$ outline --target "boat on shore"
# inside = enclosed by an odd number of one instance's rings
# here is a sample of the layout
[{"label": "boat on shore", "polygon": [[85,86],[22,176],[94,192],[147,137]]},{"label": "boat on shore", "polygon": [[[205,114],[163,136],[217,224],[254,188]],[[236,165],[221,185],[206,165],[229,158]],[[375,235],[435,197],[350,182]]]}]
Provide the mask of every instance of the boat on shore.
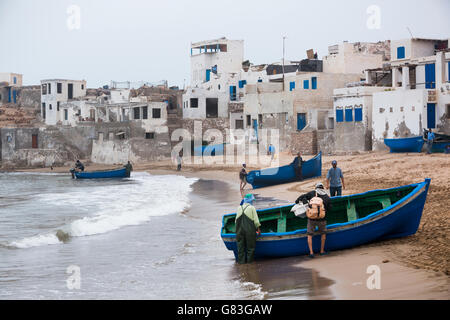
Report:
[{"label": "boat on shore", "polygon": [[[300,180],[295,173],[294,165],[290,164],[281,167],[269,168],[258,170],[250,171],[247,176],[247,182],[251,184],[254,189],[274,185],[288,183],[297,181],[301,181]],[[302,167],[302,176],[303,180],[306,179],[321,176],[322,162],[322,155],[320,151],[316,156],[309,160],[303,162]]]},{"label": "boat on shore", "polygon": [[422,149],[424,142],[424,140],[422,136],[413,136],[415,137],[401,138],[384,139],[384,143],[390,148],[390,152],[392,153],[411,152],[416,152],[420,153]]},{"label": "boat on shore", "polygon": [[[374,190],[358,194],[334,197],[331,198],[332,208],[327,214],[327,238],[324,250],[331,251],[349,248],[376,241],[407,236],[415,234],[419,225],[431,179],[426,179],[422,182],[388,189]],[[293,204],[289,205],[257,210],[261,226],[261,235],[257,237],[255,255],[255,259],[295,256],[309,254],[306,231],[307,219],[298,217],[291,211]],[[236,227],[235,222],[236,213],[224,215],[222,221],[221,236],[227,249],[231,250],[237,259]],[[320,235],[315,235],[313,239],[313,248],[316,253],[320,250]]]},{"label": "boat on shore", "polygon": [[106,170],[88,171],[76,171],[73,169],[69,170],[72,174],[72,178],[81,179],[99,179],[120,178],[124,178],[128,177],[127,170],[124,166],[123,168],[119,168]]}]

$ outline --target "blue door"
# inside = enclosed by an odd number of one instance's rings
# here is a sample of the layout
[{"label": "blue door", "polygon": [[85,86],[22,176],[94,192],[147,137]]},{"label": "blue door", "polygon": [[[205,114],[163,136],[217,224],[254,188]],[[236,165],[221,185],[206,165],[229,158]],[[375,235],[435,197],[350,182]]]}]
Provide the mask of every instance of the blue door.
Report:
[{"label": "blue door", "polygon": [[432,64],[426,64],[425,67],[425,85],[427,89],[434,89],[435,87],[435,65],[434,63]]},{"label": "blue door", "polygon": [[8,88],[8,101],[10,104],[11,100],[11,88]]},{"label": "blue door", "polygon": [[306,113],[298,113],[297,116],[297,130],[299,131],[306,127]]},{"label": "blue door", "polygon": [[435,118],[436,114],[435,109],[436,104],[434,103],[428,103],[427,106],[427,128],[435,128]]},{"label": "blue door", "polygon": [[206,82],[210,81],[210,76],[211,70],[210,69],[206,69]]},{"label": "blue door", "polygon": [[258,124],[256,119],[253,119],[253,126],[255,133],[256,138],[258,138]]},{"label": "blue door", "polygon": [[16,100],[16,90],[13,90],[13,99],[14,105],[17,101]]}]

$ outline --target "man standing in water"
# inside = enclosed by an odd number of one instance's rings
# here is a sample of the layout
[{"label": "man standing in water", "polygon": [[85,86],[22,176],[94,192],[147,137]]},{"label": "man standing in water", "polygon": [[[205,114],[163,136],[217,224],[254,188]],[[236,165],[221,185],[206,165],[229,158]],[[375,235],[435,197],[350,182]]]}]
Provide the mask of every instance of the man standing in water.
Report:
[{"label": "man standing in water", "polygon": [[243,204],[238,207],[235,223],[236,223],[236,238],[238,253],[238,264],[250,263],[254,261],[254,257],[256,244],[256,236],[260,234],[260,224],[256,210],[252,204],[254,200],[254,196],[251,194],[247,194],[243,200]]},{"label": "man standing in water", "polygon": [[303,180],[302,175],[302,163],[304,162],[302,159],[301,154],[299,151],[296,157],[295,157],[293,162],[291,164],[294,168],[296,176],[299,180]]},{"label": "man standing in water", "polygon": [[341,196],[342,194],[342,189],[345,189],[345,184],[343,175],[341,169],[337,167],[337,161],[333,159],[332,164],[332,168],[330,168],[327,174],[327,180],[326,185],[327,183],[327,189],[329,188],[331,197],[336,196]]},{"label": "man standing in water", "polygon": [[132,165],[131,164],[129,160],[126,165],[123,166],[126,168],[126,176],[129,177],[130,177],[131,172],[133,169]]}]

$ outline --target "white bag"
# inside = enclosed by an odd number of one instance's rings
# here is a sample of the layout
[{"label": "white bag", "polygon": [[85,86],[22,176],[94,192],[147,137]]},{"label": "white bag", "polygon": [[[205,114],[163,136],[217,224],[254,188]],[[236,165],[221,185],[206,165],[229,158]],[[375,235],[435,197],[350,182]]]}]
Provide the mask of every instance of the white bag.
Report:
[{"label": "white bag", "polygon": [[308,204],[305,204],[301,203],[299,204],[295,204],[291,209],[292,212],[298,217],[302,218],[306,218],[306,213],[308,206]]}]

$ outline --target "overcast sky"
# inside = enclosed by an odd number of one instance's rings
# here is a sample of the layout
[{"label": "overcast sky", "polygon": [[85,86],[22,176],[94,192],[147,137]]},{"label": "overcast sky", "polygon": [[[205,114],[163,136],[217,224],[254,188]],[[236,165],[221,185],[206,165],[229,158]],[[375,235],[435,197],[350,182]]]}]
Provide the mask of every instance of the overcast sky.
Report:
[{"label": "overcast sky", "polygon": [[[286,59],[298,60],[306,58],[306,50],[312,48],[319,53],[319,58],[327,54],[328,46],[347,40],[351,42],[409,38],[408,26],[414,37],[437,38],[450,38],[450,0],[400,0],[396,1],[364,0],[306,0],[278,0],[274,1],[228,0],[176,0],[155,1],[79,0],[0,0],[0,72],[14,72],[24,74],[24,84],[38,84],[40,80],[52,78],[85,79],[88,87],[99,87],[112,81],[144,81],[155,82],[165,79],[172,85],[183,86],[184,79],[188,85],[190,76],[190,42],[224,37],[244,40],[244,58],[256,64],[279,61],[282,56],[282,37],[286,36]],[[370,5],[376,5],[380,10],[379,29],[373,23],[374,13],[366,13]],[[66,12],[71,5],[76,5],[80,10],[79,25],[74,14]]]}]

